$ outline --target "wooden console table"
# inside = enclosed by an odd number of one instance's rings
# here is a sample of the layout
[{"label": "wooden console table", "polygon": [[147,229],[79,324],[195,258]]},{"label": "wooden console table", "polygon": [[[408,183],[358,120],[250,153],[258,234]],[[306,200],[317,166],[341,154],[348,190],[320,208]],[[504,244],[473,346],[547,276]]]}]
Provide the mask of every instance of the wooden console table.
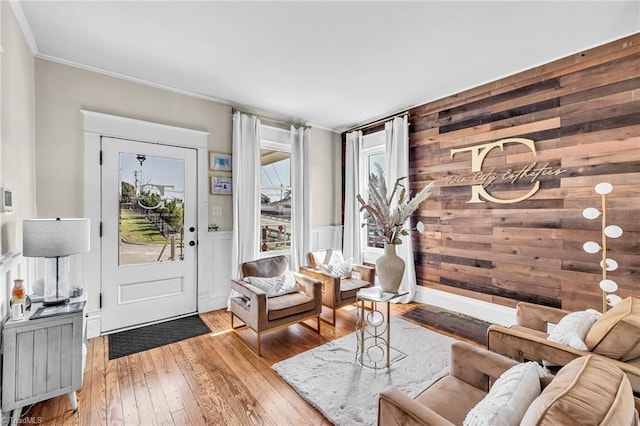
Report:
[{"label": "wooden console table", "polygon": [[[22,320],[5,320],[2,333],[2,413],[12,411],[10,424],[17,424],[23,406],[68,393],[73,411],[77,410],[77,402],[76,391],[82,387],[84,360],[86,353],[84,310],[36,319],[29,319],[42,304],[35,302]],[[77,302],[86,300],[86,294],[70,301]]]}]

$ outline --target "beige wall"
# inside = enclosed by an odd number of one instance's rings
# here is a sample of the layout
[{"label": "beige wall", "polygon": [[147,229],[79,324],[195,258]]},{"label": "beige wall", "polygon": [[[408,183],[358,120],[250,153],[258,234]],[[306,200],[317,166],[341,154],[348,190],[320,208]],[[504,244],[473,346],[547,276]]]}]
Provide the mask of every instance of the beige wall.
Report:
[{"label": "beige wall", "polygon": [[[36,177],[38,211],[39,217],[64,216],[77,216],[83,214],[83,143],[81,109],[84,109],[209,132],[209,149],[222,152],[231,152],[232,123],[230,106],[191,97],[77,68],[36,58],[35,65],[36,107],[36,156],[39,162]],[[313,193],[314,225],[335,224],[339,222],[339,204],[340,192],[335,190],[340,168],[340,151],[339,135],[329,131],[314,129],[312,135],[314,173],[313,182],[320,183]],[[227,196],[209,196],[209,222],[218,224],[221,231],[232,230],[232,199]],[[222,207],[223,216],[213,216],[213,207]]]},{"label": "beige wall", "polygon": [[13,195],[14,207],[13,212],[0,213],[1,235],[1,254],[22,249],[22,219],[34,217],[36,213],[35,194],[35,139],[34,64],[33,56],[24,38],[11,8],[8,2],[1,2],[1,42],[3,49],[1,68],[1,128],[0,161],[1,165],[0,186],[11,188]]},{"label": "beige wall", "polygon": [[322,129],[312,128],[310,138],[311,144],[310,155],[311,153],[312,192],[313,218],[314,226],[341,225],[340,213],[341,203],[341,143],[340,134]]}]

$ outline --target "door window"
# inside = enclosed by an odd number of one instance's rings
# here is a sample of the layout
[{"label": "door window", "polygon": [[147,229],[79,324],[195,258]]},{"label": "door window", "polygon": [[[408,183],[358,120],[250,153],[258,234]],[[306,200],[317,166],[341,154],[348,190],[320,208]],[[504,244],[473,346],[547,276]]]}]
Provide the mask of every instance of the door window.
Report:
[{"label": "door window", "polygon": [[184,160],[133,153],[121,152],[119,156],[119,216],[118,261],[119,266],[179,261],[184,260],[184,203],[185,171]]}]

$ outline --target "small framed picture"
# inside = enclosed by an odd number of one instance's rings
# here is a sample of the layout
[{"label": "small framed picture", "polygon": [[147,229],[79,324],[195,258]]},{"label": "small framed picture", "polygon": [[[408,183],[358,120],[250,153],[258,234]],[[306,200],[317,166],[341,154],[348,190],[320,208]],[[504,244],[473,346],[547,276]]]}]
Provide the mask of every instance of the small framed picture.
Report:
[{"label": "small framed picture", "polygon": [[221,171],[232,171],[232,158],[231,154],[227,154],[215,152],[209,152],[209,166],[210,170]]},{"label": "small framed picture", "polygon": [[0,212],[12,212],[13,208],[13,204],[12,191],[8,188],[4,187],[0,189]]},{"label": "small framed picture", "polygon": [[232,177],[223,177],[211,176],[211,194],[232,195]]}]

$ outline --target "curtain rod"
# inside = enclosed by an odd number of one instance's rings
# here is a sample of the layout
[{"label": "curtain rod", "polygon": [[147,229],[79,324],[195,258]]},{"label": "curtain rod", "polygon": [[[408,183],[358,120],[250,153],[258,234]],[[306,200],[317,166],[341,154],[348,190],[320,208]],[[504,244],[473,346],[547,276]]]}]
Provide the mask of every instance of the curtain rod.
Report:
[{"label": "curtain rod", "polygon": [[383,123],[384,123],[395,118],[404,116],[409,114],[409,111],[405,111],[400,113],[387,117],[365,124],[349,129],[345,131],[346,133],[354,131],[360,130],[377,125]]},{"label": "curtain rod", "polygon": [[296,127],[301,127],[307,129],[312,127],[307,125],[281,119],[275,117],[257,113],[239,108],[236,107],[232,107],[232,114],[237,111],[246,114],[253,115],[266,120],[283,124],[290,126],[292,125]]}]

